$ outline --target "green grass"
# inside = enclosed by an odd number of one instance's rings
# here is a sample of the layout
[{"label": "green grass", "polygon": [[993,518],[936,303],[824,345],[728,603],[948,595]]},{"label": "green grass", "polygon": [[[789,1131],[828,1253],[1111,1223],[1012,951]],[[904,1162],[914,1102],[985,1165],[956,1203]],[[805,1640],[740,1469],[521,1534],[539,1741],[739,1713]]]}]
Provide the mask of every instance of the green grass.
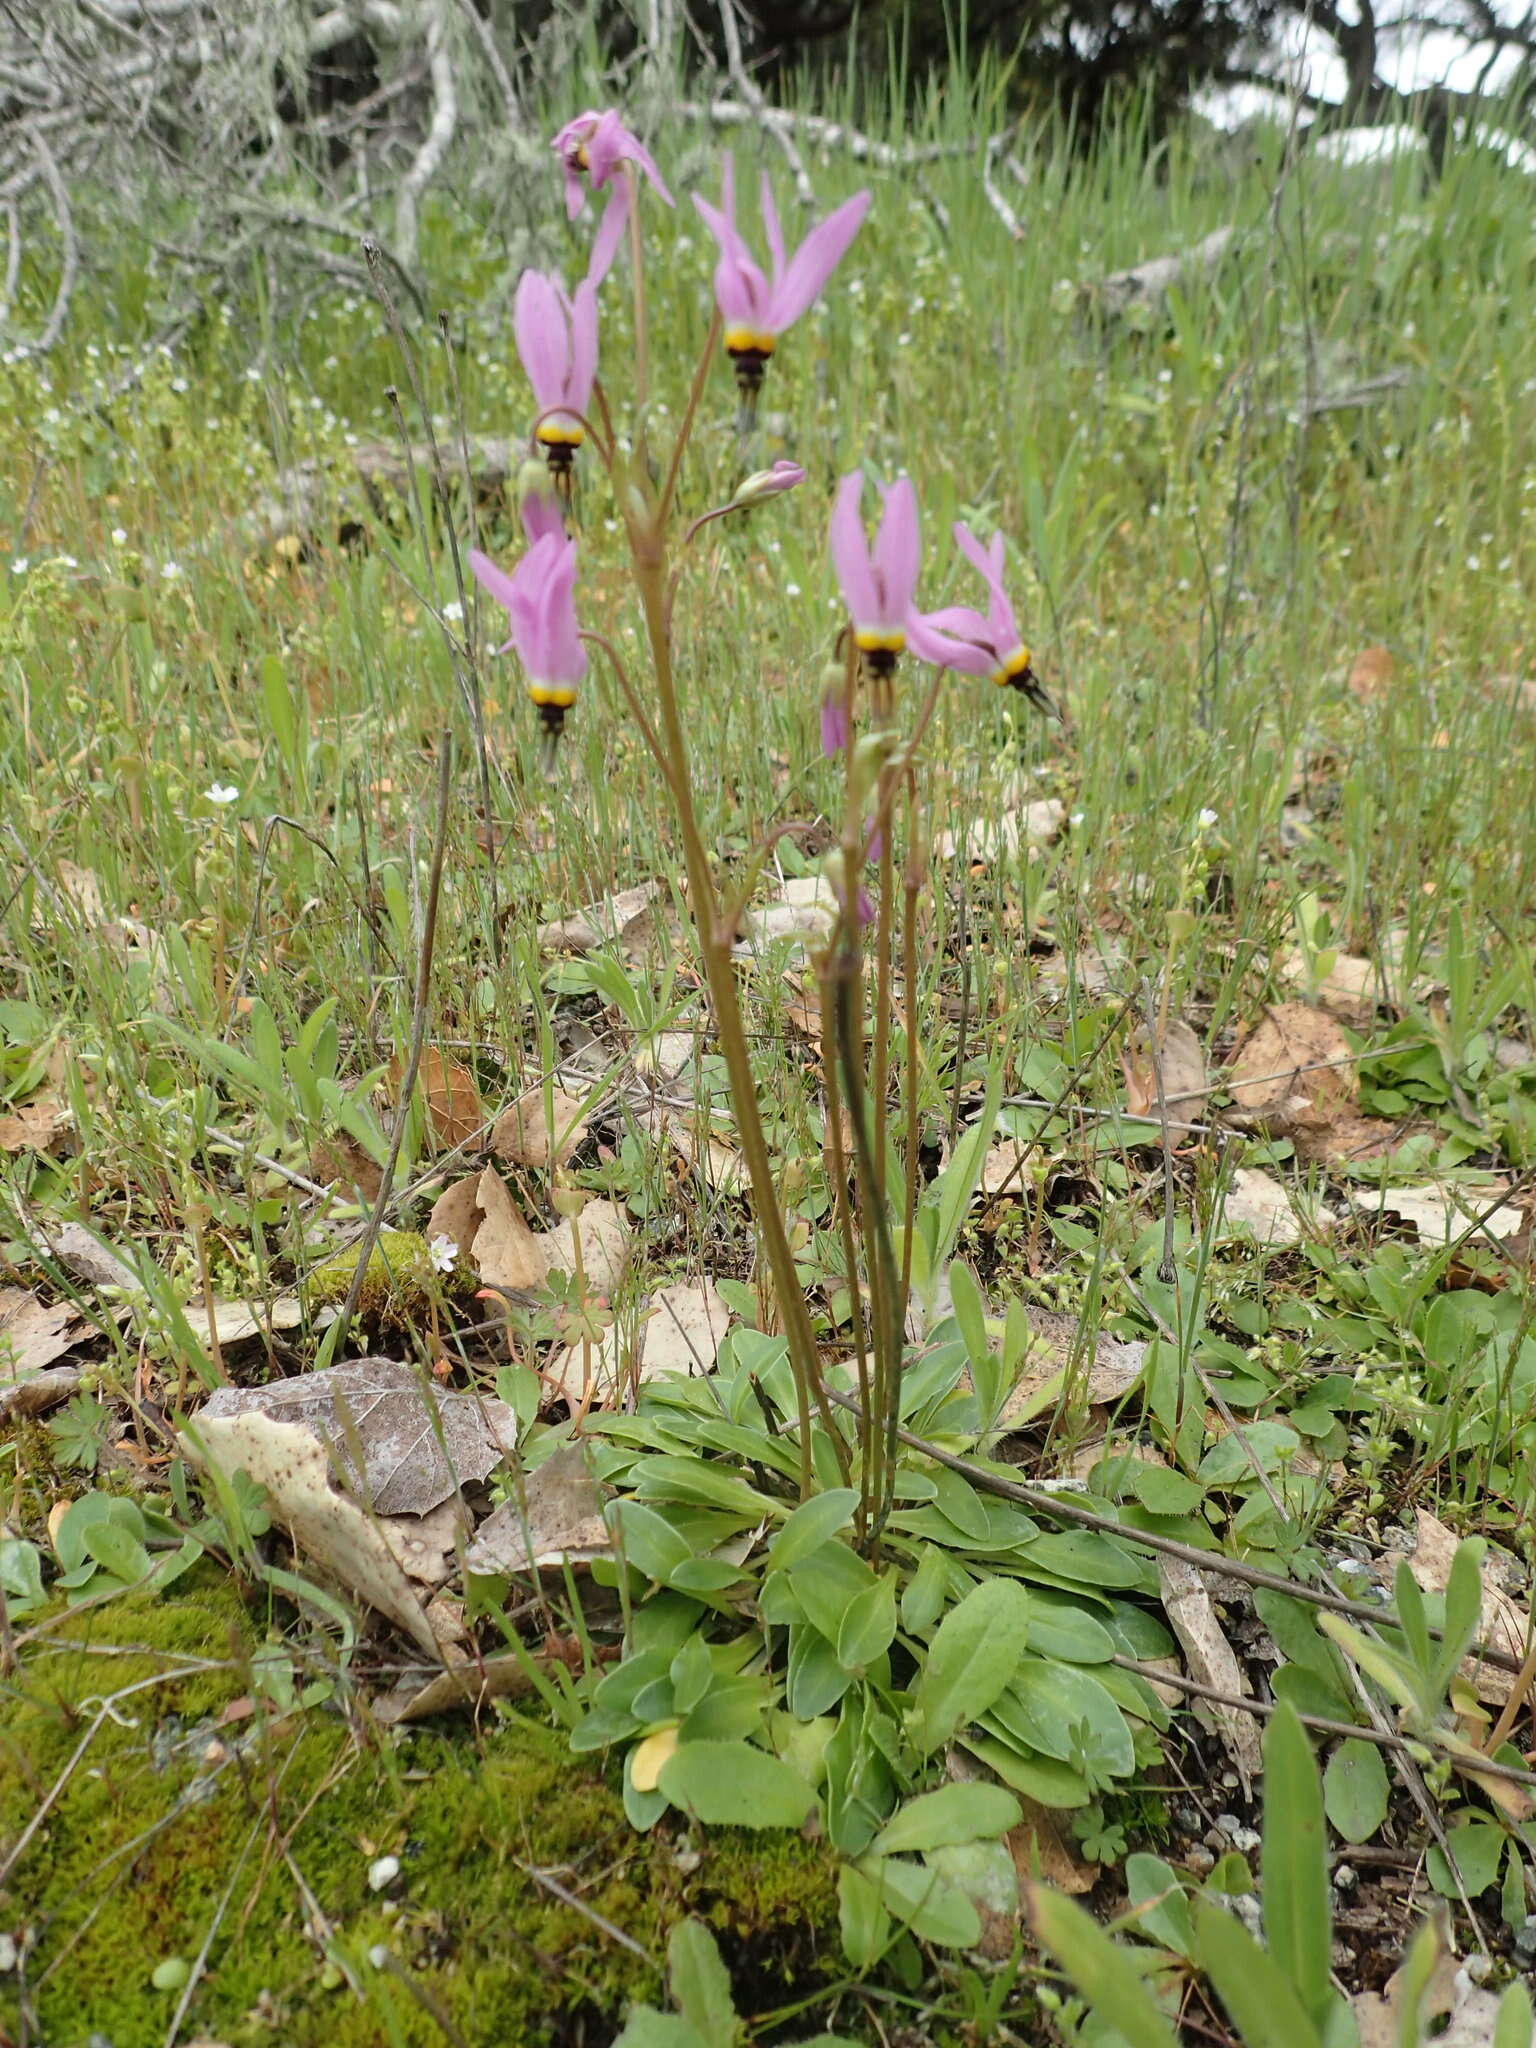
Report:
[{"label": "green grass", "polygon": [[[1021,143],[1017,242],[990,209],[971,153],[873,177],[876,206],[835,286],[772,364],[764,433],[738,458],[728,371],[714,369],[682,488],[690,510],[720,502],[742,471],[789,450],[808,468],[805,487],[700,541],[678,598],[678,657],[707,842],[731,869],[776,825],[824,816],[838,799],[816,741],[820,680],[838,622],[823,537],[832,481],[854,465],[917,480],[929,556],[924,605],[960,599],[946,528],[955,516],[1004,532],[1039,675],[1071,717],[1063,731],[963,680],[947,686],[927,753],[925,838],[995,817],[1018,770],[1074,820],[1054,847],[986,863],[938,860],[919,909],[921,1100],[930,1145],[1000,1067],[1005,1096],[1053,1100],[1078,1061],[1077,1116],[1055,1122],[1019,1202],[978,1212],[964,1245],[990,1285],[1148,1335],[1125,1274],[1160,1308],[1161,1167],[1144,1129],[1127,1141],[1114,1014],[1148,978],[1193,1020],[1214,1066],[1282,988],[1274,965],[1321,907],[1337,950],[1394,963],[1396,1001],[1361,1033],[1368,1084],[1426,1119],[1413,1163],[1519,1172],[1536,1153],[1532,932],[1536,710],[1529,593],[1536,585],[1536,239],[1526,183],[1485,156],[1454,157],[1442,178],[1284,162],[1280,136],[1238,146],[1190,128],[1148,159],[1133,123],[1081,157],[1049,128]],[[321,1001],[335,999],[335,1079],[370,1115],[387,1113],[371,1084],[407,1041],[440,732],[455,734],[456,763],[430,1037],[474,1067],[491,1110],[586,1031],[621,1065],[611,982],[539,949],[538,926],[605,892],[682,871],[656,776],[597,662],[550,785],[539,776],[536,722],[508,665],[487,668],[498,875],[493,913],[468,722],[441,639],[411,584],[454,598],[444,534],[396,502],[359,548],[271,546],[248,522],[279,472],[311,460],[345,476],[353,442],[395,438],[385,387],[406,382],[376,305],[326,298],[295,320],[269,315],[254,277],[117,398],[109,390],[155,330],[163,284],[126,248],[51,358],[0,364],[0,674],[0,1095],[63,1094],[75,1129],[52,1153],[0,1157],[0,1245],[28,1285],[74,1287],[33,1245],[39,1218],[83,1216],[180,1300],[286,1292],[355,1233],[356,1214],[294,1191],[330,1121],[231,1069],[220,1047],[261,1054],[261,1019],[290,1047]],[[1351,1468],[1337,1501],[1315,1488],[1303,1519],[1368,1531],[1413,1499],[1528,1556],[1536,1457],[1530,1300],[1506,1263],[1387,1244],[1363,1223],[1308,1251],[1256,1255],[1213,1242],[1210,1203],[1233,1152],[1179,1161],[1178,1234],[1186,1305],[1197,1265],[1209,1322],[1205,1361],[1250,1418],[1305,1412],[1308,1445]],[[423,224],[428,304],[448,310],[469,431],[518,435],[528,413],[509,323],[518,256],[580,263],[552,169],[532,215],[438,197]],[[634,1202],[641,1230],[633,1293],[678,1269],[744,1276],[752,1243],[743,1206],[698,1187],[620,1119],[577,1178]],[[808,1280],[835,1268],[814,1070],[770,977],[756,977],[749,1018]],[[646,210],[656,445],[678,418],[707,321],[710,245],[688,203]],[[1076,287],[1234,224],[1230,256],[1145,323],[1105,319]],[[638,663],[641,645],[615,513],[590,462],[579,485],[585,615]],[[159,1313],[107,1329],[92,1382],[121,1399],[142,1362],[165,1400],[204,1374]],[[662,914],[653,960],[623,969],[626,1022],[699,1013]],[[907,130],[863,106],[894,138],[964,144],[989,126],[996,83],[934,93]],[[18,1532],[36,1539],[60,1475],[39,1472],[35,1431],[9,1439]],[[681,190],[717,186],[700,131],[681,124],[648,137]],[[609,287],[602,345],[617,398],[633,352],[628,305]],[[453,432],[443,352],[429,329],[416,340],[438,431]],[[1363,703],[1345,685],[1357,654],[1389,649],[1391,685]],[[1373,403],[1311,414],[1308,400],[1395,373],[1402,385]],[[1343,1174],[1298,1166],[1285,1144],[1247,1156],[1337,1196]],[[1237,1541],[1276,1542],[1252,1494],[1225,1498]],[[856,165],[813,165],[823,208],[855,189]],[[1152,1414],[1197,1467],[1203,1446],[1155,1392]],[[508,506],[480,508],[491,552],[515,545]],[[404,1341],[435,1356],[441,1329],[425,1300]],[[1085,982],[1084,960],[1112,946],[1109,991]],[[775,846],[786,874],[815,864],[791,837]],[[1491,1050],[1501,1034],[1525,1048],[1501,1080]],[[427,1177],[432,1147],[414,1142],[402,1185]],[[431,1189],[391,1218],[419,1230]],[[1049,1455],[1083,1433],[1064,1415]]]}]

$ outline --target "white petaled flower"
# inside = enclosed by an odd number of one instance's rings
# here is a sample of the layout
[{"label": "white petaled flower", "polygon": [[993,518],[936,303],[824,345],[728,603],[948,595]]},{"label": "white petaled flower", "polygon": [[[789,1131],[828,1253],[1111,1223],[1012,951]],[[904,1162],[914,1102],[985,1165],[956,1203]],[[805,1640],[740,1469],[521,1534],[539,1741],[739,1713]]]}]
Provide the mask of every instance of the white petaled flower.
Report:
[{"label": "white petaled flower", "polygon": [[1218,814],[1214,809],[1203,808],[1198,814],[1197,823],[1201,830],[1208,830],[1214,827],[1218,821]]},{"label": "white petaled flower", "polygon": [[171,581],[179,579],[183,573],[180,565],[173,561],[168,561],[161,566],[160,573],[162,580]]},{"label": "white petaled flower", "polygon": [[443,610],[443,619],[450,623],[460,623],[463,619],[463,607],[457,600],[444,603]]},{"label": "white petaled flower", "polygon": [[126,544],[128,537],[127,531],[120,526],[113,528],[110,537],[114,545],[121,547]]},{"label": "white petaled flower", "polygon": [[29,566],[29,560],[25,557],[17,557],[12,559],[10,566],[11,573],[17,576],[22,576],[27,573]]},{"label": "white petaled flower", "polygon": [[217,806],[224,807],[236,801],[240,793],[238,787],[231,785],[224,785],[215,781],[204,793],[206,800]]},{"label": "white petaled flower", "polygon": [[446,1233],[441,1233],[431,1239],[428,1246],[429,1257],[434,1271],[446,1274],[454,1269],[458,1254],[458,1246]]}]

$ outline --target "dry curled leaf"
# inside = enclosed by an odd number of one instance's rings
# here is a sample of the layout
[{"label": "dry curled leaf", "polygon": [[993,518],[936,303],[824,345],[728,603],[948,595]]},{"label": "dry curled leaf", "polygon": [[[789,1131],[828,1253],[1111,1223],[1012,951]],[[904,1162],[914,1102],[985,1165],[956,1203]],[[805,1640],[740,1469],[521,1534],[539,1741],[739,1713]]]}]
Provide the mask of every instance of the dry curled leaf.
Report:
[{"label": "dry curled leaf", "polygon": [[46,1089],[15,1110],[0,1117],[0,1152],[15,1154],[25,1151],[48,1153],[73,1126],[73,1115],[68,1103],[54,1089]]},{"label": "dry curled leaf", "polygon": [[719,1348],[729,1325],[729,1312],[712,1282],[680,1282],[658,1289],[634,1332],[616,1321],[595,1345],[567,1347],[545,1370],[544,1379],[551,1398],[608,1407],[624,1387],[670,1375],[701,1375],[714,1369]]},{"label": "dry curled leaf", "polygon": [[1523,1210],[1496,1202],[1499,1190],[1473,1186],[1448,1188],[1423,1188],[1349,1189],[1347,1198],[1356,1212],[1367,1218],[1387,1217],[1410,1226],[1422,1242],[1443,1246],[1473,1231],[1472,1242],[1485,1235],[1505,1242],[1517,1236],[1527,1227]]},{"label": "dry curled leaf", "polygon": [[200,1415],[209,1420],[255,1413],[303,1426],[333,1452],[341,1479],[380,1515],[426,1515],[465,1485],[483,1481],[516,1448],[517,1424],[512,1410],[495,1398],[440,1389],[416,1366],[388,1358],[366,1358],[252,1389],[220,1388],[210,1396]]},{"label": "dry curled leaf", "polygon": [[1238,1233],[1251,1234],[1260,1245],[1290,1245],[1326,1230],[1334,1218],[1321,1204],[1303,1210],[1286,1187],[1264,1170],[1241,1168],[1234,1172],[1222,1209],[1222,1237],[1229,1237]]},{"label": "dry curled leaf", "polygon": [[572,1274],[580,1272],[588,1295],[611,1297],[627,1265],[632,1231],[623,1210],[611,1201],[600,1199],[587,1202],[577,1218],[569,1218],[537,1241],[545,1261],[545,1270],[556,1269]]},{"label": "dry curled leaf", "polygon": [[1389,649],[1381,645],[1371,645],[1361,650],[1354,658],[1347,677],[1347,689],[1360,702],[1370,702],[1385,695],[1393,683],[1395,672],[1395,661]]},{"label": "dry curled leaf", "polygon": [[498,1174],[488,1166],[476,1182],[476,1200],[482,1219],[476,1227],[468,1255],[484,1283],[518,1292],[530,1291],[542,1284],[551,1263],[552,1246],[548,1237],[534,1235]]},{"label": "dry curled leaf", "polygon": [[547,950],[589,951],[617,941],[629,950],[649,936],[651,906],[661,890],[661,882],[653,880],[616,894],[607,896],[541,928],[538,943]]},{"label": "dry curled leaf", "polygon": [[1151,1042],[1144,1027],[1135,1033],[1122,1061],[1126,1081],[1128,1114],[1158,1122],[1163,1114],[1160,1097],[1170,1123],[1185,1124],[1202,1119],[1210,1085],[1204,1053],[1194,1029],[1182,1019],[1172,1019],[1164,1027],[1159,1041]]},{"label": "dry curled leaf", "polygon": [[371,1206],[377,1199],[382,1182],[381,1169],[356,1138],[345,1132],[337,1132],[316,1142],[310,1154],[309,1175],[318,1183],[343,1189],[365,1206]]},{"label": "dry curled leaf", "polygon": [[1124,1398],[1138,1382],[1146,1365],[1147,1344],[1140,1340],[1122,1340],[1103,1332],[1095,1332],[1088,1350],[1079,1318],[1067,1313],[1029,1306],[1025,1307],[1032,1335],[1024,1372],[1003,1402],[995,1427],[1001,1430],[1022,1430],[1058,1398],[1070,1382],[1077,1400],[1091,1407],[1110,1407]]},{"label": "dry curled leaf", "polygon": [[1352,1051],[1338,1022],[1323,1010],[1297,1001],[1272,1006],[1239,1046],[1229,1071],[1229,1088],[1240,1116],[1276,1135],[1323,1130],[1353,1109],[1357,1090]]},{"label": "dry curled leaf", "polygon": [[1382,970],[1366,958],[1337,953],[1322,975],[1315,978],[1304,953],[1292,952],[1280,963],[1279,974],[1287,985],[1307,991],[1316,1004],[1350,1028],[1363,1029],[1371,1022],[1384,995]]},{"label": "dry curled leaf", "polygon": [[528,1090],[499,1114],[492,1128],[490,1141],[493,1154],[511,1163],[537,1169],[566,1163],[575,1153],[585,1136],[586,1124],[583,1101],[557,1088],[547,1098],[542,1086]]},{"label": "dry curled leaf", "polygon": [[[476,1080],[466,1067],[450,1059],[436,1047],[428,1046],[423,1050],[418,1083],[425,1098],[430,1126],[442,1146],[451,1150],[473,1142],[482,1131],[485,1121]],[[402,1063],[397,1062],[394,1076],[397,1086],[403,1074]]]},{"label": "dry curled leaf", "polygon": [[411,1583],[378,1530],[360,1507],[332,1485],[330,1453],[308,1427],[255,1412],[210,1418],[205,1410],[180,1432],[195,1457],[214,1466],[229,1480],[241,1469],[267,1493],[272,1514],[287,1530],[298,1548],[348,1590],[388,1617],[429,1657],[441,1662],[442,1652]]},{"label": "dry curled leaf", "polygon": [[465,1570],[471,1574],[507,1576],[613,1555],[613,1541],[603,1515],[604,1496],[592,1476],[583,1445],[570,1443],[552,1452],[524,1482],[521,1488],[482,1523],[465,1555]]},{"label": "dry curled leaf", "polygon": [[[1211,1599],[1196,1568],[1182,1560],[1164,1556],[1158,1559],[1162,1604],[1192,1677],[1206,1686],[1237,1697],[1250,1693],[1250,1686],[1216,1618]],[[1262,1773],[1262,1745],[1255,1718],[1238,1708],[1203,1701],[1196,1704],[1197,1717],[1214,1726],[1232,1757],[1247,1795]]]}]

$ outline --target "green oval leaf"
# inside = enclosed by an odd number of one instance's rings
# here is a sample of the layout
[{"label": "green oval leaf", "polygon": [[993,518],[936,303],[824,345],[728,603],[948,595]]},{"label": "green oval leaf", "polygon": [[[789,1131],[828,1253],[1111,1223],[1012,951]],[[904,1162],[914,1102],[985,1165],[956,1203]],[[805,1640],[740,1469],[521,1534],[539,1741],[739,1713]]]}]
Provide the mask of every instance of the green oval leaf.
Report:
[{"label": "green oval leaf", "polygon": [[1029,1636],[1030,1597],[1015,1581],[999,1578],[981,1583],[945,1615],[934,1635],[927,1658],[913,1690],[912,1736],[921,1754],[929,1754],[997,1700],[1017,1668]]},{"label": "green oval leaf", "polygon": [[1016,1797],[1001,1788],[981,1783],[954,1783],[907,1801],[871,1845],[874,1853],[883,1855],[923,1851],[1000,1836],[1019,1823],[1023,1812]]},{"label": "green oval leaf", "polygon": [[1353,1739],[1342,1742],[1329,1759],[1323,1782],[1324,1805],[1329,1822],[1344,1839],[1353,1844],[1366,1843],[1386,1819],[1389,1799],[1389,1779],[1380,1748],[1366,1741]]},{"label": "green oval leaf", "polygon": [[801,1826],[816,1806],[816,1795],[805,1777],[791,1766],[744,1741],[702,1741],[683,1744],[661,1768],[658,1788],[680,1809],[705,1825],[737,1825],[755,1828]]},{"label": "green oval leaf", "polygon": [[858,1494],[849,1488],[836,1488],[813,1496],[795,1508],[767,1547],[766,1562],[769,1569],[784,1570],[811,1554],[838,1531],[850,1523],[858,1503]]}]

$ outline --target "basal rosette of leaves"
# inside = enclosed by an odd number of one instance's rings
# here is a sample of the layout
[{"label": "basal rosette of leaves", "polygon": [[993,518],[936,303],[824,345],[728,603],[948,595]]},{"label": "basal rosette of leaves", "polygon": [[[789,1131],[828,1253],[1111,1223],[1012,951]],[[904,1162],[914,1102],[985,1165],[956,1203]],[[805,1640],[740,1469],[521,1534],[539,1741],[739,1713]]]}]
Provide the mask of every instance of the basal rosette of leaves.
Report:
[{"label": "basal rosette of leaves", "polygon": [[[819,1829],[847,1860],[841,1887],[843,1943],[856,1966],[871,1968],[905,1930],[939,1945],[975,1946],[982,1932],[973,1896],[995,1858],[1014,1866],[999,1838],[1021,1818],[1017,1794],[1052,1808],[1079,1808],[1123,1786],[1154,1759],[1169,1715],[1144,1681],[1109,1660],[1166,1654],[1171,1640],[1142,1600],[1155,1596],[1156,1576],[1129,1546],[1093,1532],[1057,1533],[916,1453],[901,1457],[880,1552],[868,1559],[854,1546],[856,1491],[839,1485],[836,1454],[818,1425],[812,1444],[823,1490],[799,1502],[794,1389],[783,1340],[738,1327],[714,1377],[648,1385],[634,1413],[590,1417],[593,1471],[614,1492],[606,1511],[619,1562],[592,1566],[596,1581],[616,1588],[624,1620],[622,1661],[589,1660],[589,1677],[561,1704],[575,1750],[623,1752],[625,1811],[642,1831],[670,1810],[704,1824]],[[912,1365],[902,1391],[902,1423],[946,1447],[972,1453],[986,1422],[966,1376],[967,1348],[951,1321]],[[833,1368],[828,1391],[843,1393],[852,1372]]]}]

